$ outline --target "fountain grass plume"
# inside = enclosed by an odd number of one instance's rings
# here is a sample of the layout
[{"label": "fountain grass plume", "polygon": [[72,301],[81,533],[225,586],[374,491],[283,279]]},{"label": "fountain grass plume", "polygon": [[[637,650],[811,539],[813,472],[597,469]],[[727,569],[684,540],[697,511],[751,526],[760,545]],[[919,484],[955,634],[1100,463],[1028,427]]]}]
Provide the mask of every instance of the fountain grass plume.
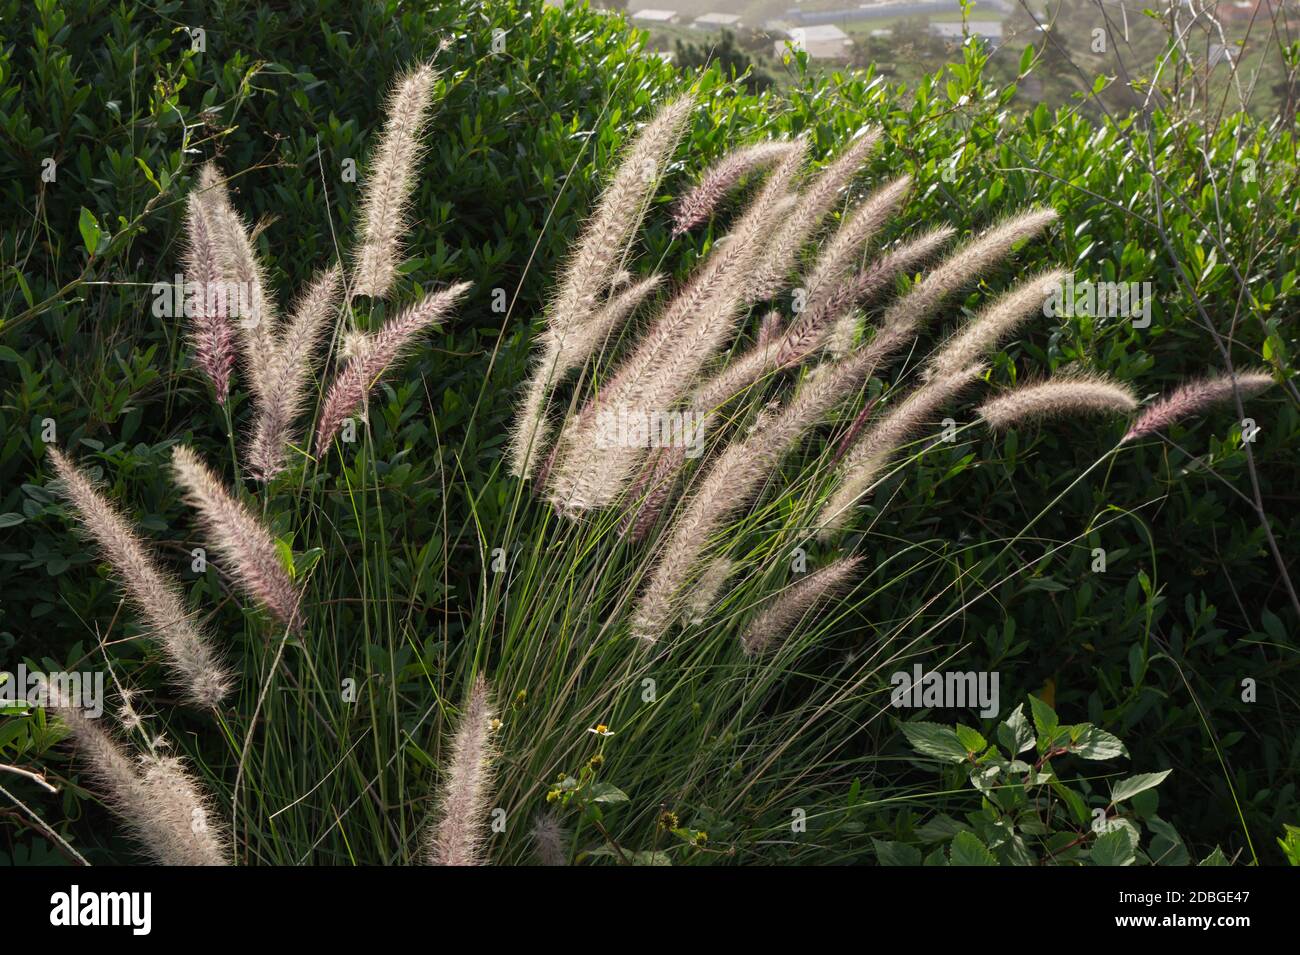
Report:
[{"label": "fountain grass plume", "polygon": [[[508,450],[511,472],[522,478],[532,477],[552,438],[546,412],[550,392],[566,372],[582,364],[609,329],[610,322],[599,321],[600,299],[607,293],[627,255],[628,247],[694,106],[693,96],[684,95],[663,106],[626,149],[617,167],[561,276],[556,294],[548,306],[541,355],[534,361],[509,439]],[[587,327],[594,315],[597,325],[606,324],[603,332]]]},{"label": "fountain grass plume", "polygon": [[830,210],[838,196],[860,170],[871,152],[881,139],[881,129],[872,126],[858,136],[840,155],[826,166],[798,195],[798,202],[793,205],[789,214],[777,227],[758,267],[751,278],[746,294],[747,301],[760,301],[768,299],[787,287],[790,274],[796,264],[799,253]]},{"label": "fountain grass plume", "polygon": [[979,360],[1027,320],[1037,314],[1041,314],[1044,303],[1061,285],[1067,275],[1063,270],[1055,269],[1030,278],[997,298],[966,323],[964,327],[945,342],[931,359],[923,373],[926,380],[953,374]]},{"label": "fountain grass plume", "polygon": [[256,515],[243,503],[235,499],[222,482],[189,447],[177,444],[172,453],[173,474],[184,493],[187,503],[197,511],[210,543],[222,557],[227,571],[241,590],[268,610],[279,623],[295,631],[301,631],[300,593],[281,559],[275,538]]},{"label": "fountain grass plume", "polygon": [[420,335],[443,322],[447,314],[472,284],[464,282],[425,296],[421,301],[404,309],[374,332],[364,336],[355,343],[354,354],[332,380],[322,405],[315,436],[315,453],[318,458],[325,454],[346,419],[362,410],[370,392],[393,363],[419,339]]},{"label": "fountain grass plume", "polygon": [[878,188],[852,210],[818,255],[815,265],[806,283],[810,300],[807,307],[815,307],[819,297],[830,293],[853,271],[855,263],[865,246],[900,208],[911,188],[913,177],[905,174]]},{"label": "fountain grass plume", "polygon": [[698,184],[673,205],[673,238],[683,235],[710,217],[724,197],[752,172],[766,168],[786,157],[794,147],[789,141],[767,141],[739,148],[723,156],[700,177]]},{"label": "fountain grass plume", "polygon": [[230,856],[226,829],[217,819],[210,800],[177,758],[151,755],[133,761],[115,738],[79,709],[54,699],[50,707],[60,723],[66,728],[110,809],[123,820],[134,840],[140,843],[154,863],[172,866],[225,865]]},{"label": "fountain grass plume", "polygon": [[253,435],[248,450],[248,465],[253,477],[266,483],[285,469],[289,447],[295,439],[294,424],[305,408],[316,350],[327,331],[339,300],[342,275],[341,268],[334,266],[318,276],[299,300],[268,361],[269,375],[279,385],[267,393],[265,402],[256,415]]},{"label": "fountain grass plume", "polygon": [[132,528],[128,521],[74,464],[58,449],[50,445],[46,449],[58,478],[57,489],[71,505],[82,526],[97,543],[136,610],[148,628],[149,636],[160,644],[173,680],[190,704],[213,709],[233,689],[233,676],[220,661],[220,654],[185,606],[179,584],[162,570],[148,547]]},{"label": "fountain grass plume", "polygon": [[600,393],[600,413],[583,413],[570,419],[560,437],[561,448],[550,478],[549,497],[554,505],[569,516],[594,508],[609,506],[623,493],[645,455],[646,448],[604,439],[602,415],[638,415],[660,413],[675,407],[724,340],[733,332],[749,277],[760,258],[768,234],[787,203],[796,201],[785,190],[800,167],[802,154],[800,149],[779,163],[725,241],[720,242],[679,293],[664,306],[631,355],[623,361]]},{"label": "fountain grass plume", "polygon": [[879,324],[882,329],[915,328],[943,304],[950,296],[988,272],[1010,253],[1015,245],[1036,235],[1057,219],[1057,213],[1049,208],[1038,208],[1010,217],[969,240],[933,269],[916,285],[887,309]]},{"label": "fountain grass plume", "polygon": [[359,217],[358,242],[354,254],[350,293],[379,299],[386,298],[396,279],[401,259],[402,238],[409,226],[407,211],[417,183],[417,166],[425,147],[423,135],[427,125],[438,75],[429,63],[419,65],[396,80],[389,97],[382,134],[372,153],[368,172],[363,180]]},{"label": "fountain grass plume", "polygon": [[486,679],[480,674],[475,680],[451,743],[451,757],[445,769],[436,821],[432,823],[427,836],[427,858],[430,865],[455,866],[481,865],[486,863],[485,842],[494,772],[493,762],[497,754],[492,738],[497,718]]},{"label": "fountain grass plume", "polygon": [[278,311],[263,264],[254,246],[254,238],[245,221],[233,207],[224,187],[214,183],[204,194],[203,202],[224,280],[243,290],[239,298],[241,306],[235,324],[245,378],[254,396],[256,408],[264,407],[268,392],[276,386],[268,374],[270,356],[274,353]]},{"label": "fountain grass plume", "polygon": [[1234,375],[1219,375],[1188,382],[1152,404],[1140,414],[1121,441],[1129,442],[1165,429],[1178,420],[1200,412],[1218,404],[1231,401],[1234,393],[1239,392],[1243,400],[1256,395],[1273,386],[1274,380],[1269,373],[1261,370],[1240,372]]},{"label": "fountain grass plume", "polygon": [[648,642],[655,643],[679,617],[686,588],[695,581],[701,559],[713,537],[727,519],[749,504],[778,464],[829,411],[856,391],[874,368],[870,355],[860,352],[814,371],[791,400],[773,417],[744,438],[727,446],[704,474],[678,513],[673,515],[665,540],[658,548],[647,583],[633,612],[632,634]]},{"label": "fountain grass plume", "polygon": [[817,518],[820,539],[825,540],[848,524],[854,506],[871,486],[894,454],[928,422],[937,411],[980,378],[986,369],[980,364],[934,380],[915,389],[895,407],[888,411],[854,443],[845,455],[838,468],[836,488]]},{"label": "fountain grass plume", "polygon": [[746,656],[753,657],[770,650],[818,605],[846,589],[863,560],[858,555],[838,559],[797,581],[770,599],[741,637],[742,650]]},{"label": "fountain grass plume", "polygon": [[1129,386],[1098,375],[1074,375],[1021,386],[1005,394],[989,400],[980,406],[977,413],[992,429],[1001,430],[1036,420],[1079,416],[1087,414],[1124,414],[1132,412],[1137,406],[1136,398]]},{"label": "fountain grass plume", "polygon": [[185,221],[183,266],[187,281],[194,283],[196,294],[194,298],[193,314],[189,316],[189,334],[194,353],[195,363],[212,385],[218,405],[225,405],[229,394],[230,376],[236,362],[236,331],[229,314],[228,289],[225,285],[216,239],[201,190],[203,181],[212,182],[216,171],[210,167],[203,167],[211,171],[206,175],[200,174],[200,185],[188,196]]},{"label": "fountain grass plume", "polygon": [[843,357],[853,349],[859,318],[857,309],[872,302],[891,288],[898,276],[912,270],[935,255],[955,235],[955,229],[941,225],[884,253],[853,277],[835,284],[834,288],[822,295],[790,325],[777,356],[778,364],[782,366],[802,360],[824,345],[833,357]]}]

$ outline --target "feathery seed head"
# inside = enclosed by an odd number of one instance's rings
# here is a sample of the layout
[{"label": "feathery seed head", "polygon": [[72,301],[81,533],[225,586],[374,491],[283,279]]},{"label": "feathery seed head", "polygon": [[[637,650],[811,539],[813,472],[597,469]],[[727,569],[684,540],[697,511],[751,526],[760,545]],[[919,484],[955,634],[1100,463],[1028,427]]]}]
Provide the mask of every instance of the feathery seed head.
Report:
[{"label": "feathery seed head", "polygon": [[951,226],[939,226],[883,254],[851,280],[841,283],[819,300],[818,308],[805,311],[791,331],[789,342],[783,355],[786,360],[791,360],[816,348],[824,339],[827,349],[833,357],[841,357],[852,349],[858,330],[859,316],[855,309],[857,305],[868,304],[889,290],[899,275],[910,272],[937,253],[956,232]]},{"label": "feathery seed head", "polygon": [[1067,273],[1059,269],[1045,272],[1022,283],[996,299],[973,318],[938,351],[925,371],[926,379],[952,374],[980,359],[1027,319],[1041,313],[1043,304],[1061,285]]},{"label": "feathery seed head", "polygon": [[804,189],[798,195],[798,199],[773,234],[759,266],[750,280],[745,296],[747,301],[760,301],[770,298],[786,287],[788,277],[795,264],[799,252],[829,211],[840,193],[862,166],[870,152],[880,140],[880,129],[873,127],[861,134]]},{"label": "feathery seed head", "polygon": [[342,271],[335,265],[319,276],[299,300],[287,325],[275,344],[275,350],[268,360],[268,375],[278,386],[269,390],[257,411],[253,436],[248,453],[250,471],[256,479],[267,483],[285,468],[289,447],[295,438],[294,423],[305,407],[316,350],[330,324],[341,290]]},{"label": "feathery seed head", "polygon": [[741,637],[742,650],[746,656],[753,657],[770,649],[820,603],[846,589],[862,561],[861,557],[852,556],[838,559],[799,580],[772,598]]},{"label": "feathery seed head", "polygon": [[373,387],[396,359],[417,341],[421,334],[444,321],[446,315],[472,284],[465,282],[426,296],[419,302],[404,309],[378,329],[360,341],[357,354],[335,375],[323,402],[316,430],[315,453],[319,458],[328,450],[345,419],[360,411]]},{"label": "feathery seed head", "polygon": [[913,390],[900,403],[889,410],[852,445],[841,463],[838,474],[839,485],[820,513],[817,522],[822,529],[818,534],[822,540],[828,539],[848,522],[857,503],[872,486],[893,455],[929,421],[936,412],[979,379],[986,370],[985,366],[975,365],[934,380]]},{"label": "feathery seed head", "polygon": [[447,866],[481,865],[486,863],[484,842],[493,780],[496,749],[492,736],[496,713],[486,679],[481,673],[475,680],[451,743],[451,758],[445,769],[437,820],[429,829],[427,852],[429,864]]},{"label": "feathery seed head", "polygon": [[815,301],[817,296],[827,293],[833,285],[841,281],[852,269],[855,261],[863,248],[897,210],[911,189],[912,177],[905,174],[879,188],[854,208],[822,250],[807,285]]},{"label": "feathery seed head", "polygon": [[211,221],[200,192],[191,192],[187,200],[184,264],[187,281],[195,287],[193,315],[189,315],[189,330],[197,365],[212,384],[218,404],[224,405],[228,397],[230,375],[236,359],[236,331],[230,318],[227,298],[228,288],[225,282]]},{"label": "feathery seed head", "polygon": [[139,841],[155,863],[162,865],[226,865],[230,854],[227,835],[213,813],[209,799],[179,761],[173,758],[147,757],[137,766],[115,739],[80,710],[55,700],[50,708],[68,730],[77,749],[101,788],[107,804],[126,824],[134,840]]},{"label": "feathery seed head", "polygon": [[1031,210],[1003,221],[963,244],[887,310],[881,321],[881,328],[914,328],[931,315],[948,297],[975,280],[1007,256],[1016,244],[1038,234],[1057,218],[1057,213],[1049,208]]},{"label": "feathery seed head", "polygon": [[383,132],[371,158],[370,171],[364,182],[359,221],[359,238],[352,276],[352,293],[382,298],[387,296],[397,276],[401,252],[401,239],[407,227],[407,208],[417,183],[416,169],[423,150],[422,137],[426,127],[438,74],[430,64],[420,64],[397,81],[390,96]]},{"label": "feathery seed head", "polygon": [[300,594],[283,563],[273,535],[243,503],[235,499],[218,478],[188,446],[178,445],[173,449],[172,463],[174,475],[187,501],[198,513],[211,544],[228,564],[229,573],[243,591],[267,609],[279,623],[295,631],[301,631]]},{"label": "feathery seed head", "polygon": [[1136,398],[1128,386],[1098,375],[1077,375],[1019,387],[980,406],[977,413],[992,428],[1000,430],[1034,420],[1102,413],[1121,414],[1133,411],[1137,406]]},{"label": "feathery seed head", "polygon": [[655,643],[679,617],[685,592],[697,577],[700,559],[717,531],[734,513],[749,504],[776,466],[831,409],[855,392],[872,368],[871,356],[861,351],[810,376],[791,400],[763,426],[728,446],[704,474],[680,513],[676,514],[667,538],[658,550],[654,565],[632,617],[632,633],[644,641]]},{"label": "feathery seed head", "polygon": [[672,214],[674,225],[672,234],[674,238],[681,236],[710,217],[725,195],[750,173],[767,167],[788,156],[795,147],[792,143],[781,141],[759,142],[736,150],[723,157],[703,174],[695,187],[675,204]]},{"label": "feathery seed head", "polygon": [[207,708],[215,707],[232,689],[233,679],[210,640],[186,609],[178,583],[160,569],[153,555],[122,514],[60,450],[50,445],[46,449],[58,478],[57,489],[69,503],[86,532],[95,540],[137,611],[150,630],[150,636],[161,645],[174,681],[192,704]]},{"label": "feathery seed head", "polygon": [[1164,429],[1176,421],[1218,404],[1231,401],[1235,390],[1245,399],[1260,393],[1275,384],[1272,375],[1262,371],[1249,371],[1231,375],[1221,375],[1188,382],[1152,404],[1140,415],[1121,441],[1129,442]]}]

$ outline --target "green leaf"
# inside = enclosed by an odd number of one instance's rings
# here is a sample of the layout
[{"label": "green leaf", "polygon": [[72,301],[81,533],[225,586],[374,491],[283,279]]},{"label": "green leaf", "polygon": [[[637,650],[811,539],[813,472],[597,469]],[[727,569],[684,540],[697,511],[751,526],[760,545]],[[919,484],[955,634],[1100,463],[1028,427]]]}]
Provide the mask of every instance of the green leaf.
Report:
[{"label": "green leaf", "polygon": [[988,748],[988,744],[984,737],[976,730],[959,724],[955,726],[955,731],[959,741],[966,751],[968,755],[982,753]]},{"label": "green leaf", "polygon": [[293,575],[295,579],[300,579],[306,576],[319,561],[325,551],[319,547],[314,547],[294,556],[294,566]]},{"label": "green leaf", "polygon": [[1041,134],[1047,129],[1050,123],[1050,112],[1045,104],[1040,102],[1034,111],[1031,120],[1035,133]]},{"label": "green leaf", "polygon": [[1089,854],[1090,861],[1096,866],[1131,866],[1136,860],[1136,849],[1128,829],[1118,828],[1103,833],[1094,843]]},{"label": "green leaf", "polygon": [[1034,725],[1038,736],[1038,752],[1044,752],[1049,747],[1056,733],[1059,723],[1058,717],[1054,710],[1046,703],[1031,694],[1029,698]]},{"label": "green leaf", "polygon": [[1207,857],[1198,864],[1198,867],[1203,866],[1211,867],[1224,866],[1229,866],[1230,864],[1220,848],[1216,847]]},{"label": "green leaf", "polygon": [[1030,749],[1034,748],[1034,734],[1023,711],[1023,703],[1015,708],[1006,721],[999,725],[997,735],[999,743],[1013,756]]},{"label": "green leaf", "polygon": [[159,184],[153,173],[146,162],[141,157],[137,156],[136,161],[142,171],[149,182],[160,194],[164,191],[163,187]]},{"label": "green leaf", "polygon": [[1148,825],[1153,835],[1146,853],[1155,865],[1185,866],[1190,864],[1190,855],[1184,842],[1171,824],[1157,817],[1149,820]]},{"label": "green leaf", "polygon": [[30,309],[34,304],[34,299],[29,285],[23,273],[16,268],[13,268],[13,272],[25,302]]},{"label": "green leaf", "polygon": [[1035,53],[1035,49],[1033,45],[1029,44],[1025,48],[1020,59],[1019,68],[1019,73],[1023,74],[1028,71],[1033,62]]},{"label": "green leaf", "polygon": [[930,722],[901,723],[901,729],[911,745],[920,753],[948,762],[962,762],[966,760],[968,752],[953,728]]},{"label": "green leaf", "polygon": [[963,832],[955,836],[952,842],[950,850],[950,860],[952,866],[996,866],[998,861],[979,838],[970,832]]},{"label": "green leaf", "polygon": [[85,248],[90,255],[94,255],[99,245],[102,231],[93,212],[81,206],[78,226]]},{"label": "green leaf", "polygon": [[921,851],[916,847],[899,842],[884,842],[873,838],[872,840],[879,863],[883,866],[919,866],[922,861]]},{"label": "green leaf", "polygon": [[1169,776],[1172,770],[1166,770],[1161,772],[1136,775],[1120,781],[1112,787],[1111,800],[1111,805],[1117,804],[1139,793],[1157,786]]},{"label": "green leaf", "polygon": [[1050,785],[1052,790],[1065,802],[1077,825],[1089,825],[1090,815],[1086,803],[1080,795],[1058,781],[1053,780]]},{"label": "green leaf", "polygon": [[591,798],[592,802],[611,804],[628,802],[629,798],[623,791],[608,783],[595,782],[591,784],[590,790],[592,794]]},{"label": "green leaf", "polygon": [[296,576],[296,570],[293,552],[290,544],[283,539],[277,538],[275,542],[277,553],[283,567],[292,577]]},{"label": "green leaf", "polygon": [[19,513],[13,512],[0,514],[0,528],[12,527],[25,521],[25,517]]},{"label": "green leaf", "polygon": [[1083,730],[1071,747],[1072,753],[1085,759],[1100,760],[1115,758],[1121,756],[1129,756],[1123,742],[1113,735],[1090,724],[1083,724]]}]

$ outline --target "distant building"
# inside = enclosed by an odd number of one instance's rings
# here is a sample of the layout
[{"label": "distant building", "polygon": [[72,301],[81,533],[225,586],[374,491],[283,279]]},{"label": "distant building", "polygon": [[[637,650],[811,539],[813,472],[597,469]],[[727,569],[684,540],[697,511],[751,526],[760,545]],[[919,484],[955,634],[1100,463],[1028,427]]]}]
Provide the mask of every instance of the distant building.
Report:
[{"label": "distant building", "polygon": [[1258,0],[1236,0],[1226,4],[1220,3],[1213,13],[1223,22],[1249,20],[1258,16],[1268,19],[1268,9],[1260,10]]},{"label": "distant building", "polygon": [[1002,22],[992,20],[970,20],[964,24],[960,22],[952,22],[932,23],[929,28],[929,32],[933,35],[944,39],[958,41],[962,40],[965,32],[978,37],[993,45],[1000,44],[1002,37]]},{"label": "distant building", "polygon": [[676,10],[643,9],[630,13],[630,19],[634,22],[645,24],[674,24],[679,22],[679,16]]},{"label": "distant building", "polygon": [[811,25],[860,21],[875,19],[959,12],[961,8],[958,0],[895,0],[891,2],[864,3],[856,7],[833,9],[807,10],[793,6],[785,11],[782,18],[798,25]]},{"label": "distant building", "polygon": [[789,31],[789,39],[775,42],[775,51],[778,56],[783,54],[787,45],[797,50],[806,51],[813,60],[845,61],[849,59],[853,45],[851,40],[846,33],[834,25],[824,24],[811,26],[794,28]]},{"label": "distant building", "polygon": [[739,15],[733,14],[712,12],[702,15],[693,21],[693,28],[708,30],[737,29],[741,26]]}]

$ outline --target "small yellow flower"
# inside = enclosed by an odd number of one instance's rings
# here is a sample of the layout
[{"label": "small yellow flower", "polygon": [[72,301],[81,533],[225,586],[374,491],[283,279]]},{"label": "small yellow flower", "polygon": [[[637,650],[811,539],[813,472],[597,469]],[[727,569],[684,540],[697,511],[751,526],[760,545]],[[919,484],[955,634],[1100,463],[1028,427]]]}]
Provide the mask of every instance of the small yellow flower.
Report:
[{"label": "small yellow flower", "polygon": [[670,811],[665,811],[660,814],[658,822],[660,828],[664,830],[669,831],[679,828],[679,820],[676,814]]},{"label": "small yellow flower", "polygon": [[593,771],[603,765],[604,759],[603,755],[599,754],[595,754],[590,758],[588,765]]},{"label": "small yellow flower", "polygon": [[547,792],[546,799],[548,803],[553,803],[557,801],[561,798],[561,791],[558,789],[553,789]]},{"label": "small yellow flower", "polygon": [[595,728],[588,728],[588,732],[604,737],[608,737],[614,735],[614,733],[606,724],[598,724]]},{"label": "small yellow flower", "polygon": [[504,725],[503,721],[498,718],[494,718],[489,725],[492,732],[500,731]]},{"label": "small yellow flower", "polygon": [[708,833],[704,831],[698,831],[695,835],[694,841],[697,846],[702,846],[708,842]]}]

